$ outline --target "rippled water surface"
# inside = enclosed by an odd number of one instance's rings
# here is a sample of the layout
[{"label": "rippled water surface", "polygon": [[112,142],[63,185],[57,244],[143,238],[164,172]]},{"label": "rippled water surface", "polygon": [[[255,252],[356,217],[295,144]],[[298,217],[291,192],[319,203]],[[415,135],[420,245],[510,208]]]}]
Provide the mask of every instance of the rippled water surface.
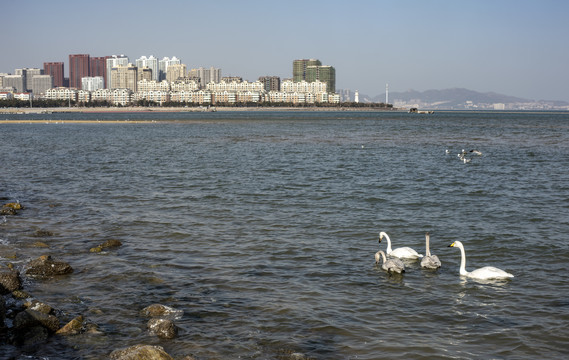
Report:
[{"label": "rippled water surface", "polygon": [[[27,208],[18,215],[0,219],[0,262],[12,262],[22,271],[29,260],[47,253],[74,266],[73,275],[47,280],[25,278],[26,291],[70,316],[82,314],[105,334],[85,334],[63,339],[56,337],[30,354],[59,358],[104,359],[112,350],[141,343],[162,345],[176,359],[190,354],[199,359],[290,359],[296,352],[312,359],[463,359],[486,358],[509,359],[561,358],[569,356],[569,275],[569,115],[565,113],[479,113],[441,112],[430,115],[354,112],[221,112],[213,113],[11,115],[11,119],[103,119],[101,123],[0,124],[0,196],[6,201],[18,200]],[[378,242],[378,232],[387,231],[395,247],[410,246],[424,254],[426,230],[431,234],[431,251],[442,259],[442,268],[436,272],[422,270],[417,262],[408,264],[403,276],[390,276],[374,263],[374,253],[387,244]],[[174,340],[161,340],[148,333],[140,309],[157,302],[185,312],[176,322],[181,331]],[[481,283],[459,277],[460,251],[447,246],[457,239],[465,243],[468,270],[492,264],[516,275],[511,281]],[[109,239],[121,240],[122,248],[92,254],[89,249]],[[456,155],[463,149],[479,149],[483,154],[465,165]],[[157,120],[149,123],[103,123],[107,120]],[[48,249],[31,246],[38,239],[50,245]],[[52,231],[53,235],[37,239],[38,230]],[[16,252],[17,260],[4,258]]]}]

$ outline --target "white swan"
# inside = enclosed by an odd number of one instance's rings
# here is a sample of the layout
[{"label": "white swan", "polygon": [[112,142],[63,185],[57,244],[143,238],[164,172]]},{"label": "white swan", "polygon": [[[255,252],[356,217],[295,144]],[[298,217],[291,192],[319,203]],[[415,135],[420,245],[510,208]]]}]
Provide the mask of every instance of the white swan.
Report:
[{"label": "white swan", "polygon": [[381,242],[384,236],[387,240],[387,247],[386,251],[387,255],[392,256],[397,258],[410,259],[416,259],[424,257],[411,248],[409,247],[402,247],[392,250],[391,241],[388,235],[384,232],[380,232],[379,242]]},{"label": "white swan", "polygon": [[429,243],[430,241],[430,235],[428,231],[425,236],[426,236],[426,252],[425,257],[422,258],[421,263],[421,267],[431,269],[437,269],[441,267],[441,263],[437,255],[431,255]]},{"label": "white swan", "polygon": [[484,280],[493,279],[500,279],[513,278],[513,275],[498,268],[490,266],[483,267],[470,272],[466,271],[465,267],[466,263],[466,257],[464,247],[460,241],[456,241],[449,245],[449,247],[458,247],[461,252],[461,263],[459,272],[461,276],[466,276],[472,278]]},{"label": "white swan", "polygon": [[380,260],[380,255],[383,261],[382,268],[382,269],[390,273],[394,272],[395,273],[400,273],[405,272],[405,266],[403,262],[399,259],[397,258],[391,258],[387,260],[385,254],[382,250],[379,250],[375,255],[376,264],[378,264]]}]

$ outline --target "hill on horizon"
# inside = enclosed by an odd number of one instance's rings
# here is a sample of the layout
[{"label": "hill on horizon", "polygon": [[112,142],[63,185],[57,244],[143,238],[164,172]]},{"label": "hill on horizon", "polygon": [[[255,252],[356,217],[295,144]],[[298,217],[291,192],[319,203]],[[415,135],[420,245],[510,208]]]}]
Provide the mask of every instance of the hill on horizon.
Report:
[{"label": "hill on horizon", "polygon": [[[392,103],[395,101],[414,102],[420,102],[434,104],[441,106],[448,107],[464,105],[467,101],[471,101],[475,104],[516,103],[543,102],[551,103],[552,105],[561,106],[569,105],[569,103],[564,101],[542,100],[537,101],[531,99],[527,99],[491,92],[479,92],[462,88],[452,88],[448,89],[436,90],[434,89],[423,91],[410,90],[402,92],[389,92],[389,102]],[[376,102],[385,102],[385,93],[372,97],[365,95],[359,95],[363,101]]]}]

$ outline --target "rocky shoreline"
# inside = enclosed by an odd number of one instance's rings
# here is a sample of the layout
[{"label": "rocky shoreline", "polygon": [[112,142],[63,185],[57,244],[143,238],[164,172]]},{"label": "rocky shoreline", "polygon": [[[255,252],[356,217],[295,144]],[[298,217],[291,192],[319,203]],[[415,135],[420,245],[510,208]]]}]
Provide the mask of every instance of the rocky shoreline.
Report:
[{"label": "rocky shoreline", "polygon": [[[74,270],[70,264],[54,258],[48,253],[27,262],[19,271],[12,262],[21,256],[4,251],[0,257],[0,352],[6,351],[5,355],[12,359],[20,359],[20,356],[35,359],[36,352],[44,345],[49,343],[53,337],[71,337],[83,334],[104,337],[106,334],[84,314],[70,314],[42,301],[24,289],[25,279],[31,279],[35,281],[54,280],[63,276],[73,276]],[[159,339],[169,340],[177,337],[179,329],[175,322],[183,317],[183,311],[163,304],[153,304],[141,310],[138,315],[142,321],[146,321],[146,328],[149,334]],[[159,345],[137,344],[125,348],[109,350],[108,357],[113,360],[175,360]],[[15,217],[26,208],[17,202],[0,202],[0,217]],[[89,249],[89,253],[98,253],[119,248],[123,245],[119,240],[111,239]],[[278,358],[284,360],[309,360],[302,353],[291,352]],[[196,360],[195,355],[189,354],[174,358],[178,360]],[[47,231],[37,230],[36,236],[41,237],[54,235]],[[35,248],[50,248],[46,243],[39,241],[34,244]],[[3,197],[0,201],[7,200]]]}]

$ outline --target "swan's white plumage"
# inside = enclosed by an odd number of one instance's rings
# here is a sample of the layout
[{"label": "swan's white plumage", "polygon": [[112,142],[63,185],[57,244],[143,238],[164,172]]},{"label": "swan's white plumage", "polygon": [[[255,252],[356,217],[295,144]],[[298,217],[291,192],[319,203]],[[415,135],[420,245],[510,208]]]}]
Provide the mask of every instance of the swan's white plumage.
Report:
[{"label": "swan's white plumage", "polygon": [[470,272],[466,271],[466,259],[465,250],[463,244],[459,241],[455,241],[448,247],[458,247],[461,252],[461,263],[459,272],[461,276],[466,276],[472,278],[483,280],[498,279],[502,279],[513,278],[514,275],[498,268],[490,266],[483,267]]},{"label": "swan's white plumage", "polygon": [[380,232],[379,243],[385,237],[387,241],[387,247],[386,251],[387,255],[398,258],[407,259],[416,259],[421,258],[424,256],[418,253],[413,249],[409,247],[403,247],[392,249],[391,245],[391,241],[388,235],[384,232]]},{"label": "swan's white plumage", "polygon": [[376,264],[380,263],[380,258],[383,260],[382,269],[388,272],[401,273],[405,271],[405,266],[403,262],[399,259],[395,258],[386,259],[385,253],[384,252],[380,250],[375,255]]},{"label": "swan's white plumage", "polygon": [[432,255],[430,251],[430,235],[428,231],[426,234],[426,253],[424,257],[422,258],[421,262],[421,266],[424,268],[432,269],[436,269],[441,267],[441,263],[437,255]]}]

